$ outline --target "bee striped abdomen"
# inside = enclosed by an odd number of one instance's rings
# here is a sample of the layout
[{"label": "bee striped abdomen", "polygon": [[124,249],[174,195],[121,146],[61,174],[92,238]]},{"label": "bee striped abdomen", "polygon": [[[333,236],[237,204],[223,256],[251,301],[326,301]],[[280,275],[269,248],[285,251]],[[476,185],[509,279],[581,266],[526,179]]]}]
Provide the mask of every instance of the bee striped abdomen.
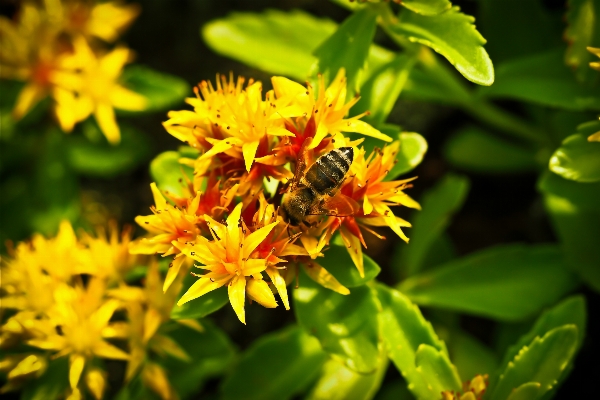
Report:
[{"label": "bee striped abdomen", "polygon": [[338,187],[341,184],[351,165],[353,160],[353,147],[343,147],[330,151],[322,156],[310,167],[305,176],[305,181],[309,183],[309,186],[319,194],[327,194]]}]

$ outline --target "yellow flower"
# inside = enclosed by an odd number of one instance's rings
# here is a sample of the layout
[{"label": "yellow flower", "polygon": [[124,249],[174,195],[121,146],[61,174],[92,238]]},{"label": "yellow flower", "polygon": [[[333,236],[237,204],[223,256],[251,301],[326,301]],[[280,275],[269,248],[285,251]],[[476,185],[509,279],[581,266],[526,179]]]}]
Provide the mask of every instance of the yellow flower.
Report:
[{"label": "yellow flower", "polygon": [[471,381],[467,381],[463,383],[462,393],[460,392],[455,393],[452,391],[446,391],[442,392],[442,400],[481,400],[487,388],[488,382],[488,375],[487,374],[483,375],[476,375]]},{"label": "yellow flower", "polygon": [[260,257],[255,251],[278,223],[277,221],[262,227],[251,233],[241,216],[242,204],[240,203],[234,209],[228,217],[224,225],[205,215],[205,219],[215,240],[211,241],[199,235],[195,242],[183,245],[179,245],[182,252],[202,264],[199,268],[210,271],[202,275],[197,275],[200,279],[192,285],[176,304],[180,305],[195,299],[227,284],[230,302],[240,321],[245,324],[245,296],[268,308],[275,308],[277,304],[273,294],[267,283],[263,280],[261,272],[266,270],[269,263],[269,257]]},{"label": "yellow flower", "polygon": [[277,112],[281,105],[272,91],[267,92],[263,101],[261,82],[250,80],[244,89],[245,78],[239,77],[235,82],[232,75],[228,79],[224,76],[217,75],[216,90],[210,82],[202,81],[195,90],[197,97],[185,100],[194,107],[194,111],[170,111],[168,120],[163,125],[170,134],[194,147],[205,151],[199,159],[209,159],[219,154],[224,153],[233,158],[243,160],[246,173],[250,171],[260,143],[266,136],[284,136],[293,134],[284,129],[284,120],[279,117]]},{"label": "yellow flower", "polygon": [[115,117],[114,108],[133,111],[143,110],[146,106],[147,101],[144,97],[120,85],[118,81],[124,66],[129,60],[131,56],[130,50],[124,47],[118,47],[103,56],[97,57],[83,37],[76,37],[74,41],[74,53],[61,58],[59,63],[60,71],[56,71],[51,77],[51,81],[55,86],[53,95],[57,102],[56,109],[56,114],[62,129],[68,132],[73,129],[74,124],[85,119],[93,113],[95,118],[108,141],[114,144],[120,142],[120,130]]},{"label": "yellow flower", "polygon": [[37,378],[45,372],[48,363],[46,357],[35,353],[24,353],[20,354],[16,354],[6,355],[0,362],[0,370],[6,374],[7,383],[0,389],[0,393],[5,393],[11,391],[20,389],[22,386],[24,381],[30,378]]},{"label": "yellow flower", "polygon": [[355,97],[346,104],[346,97],[347,93],[346,84],[345,69],[340,69],[330,85],[326,89],[323,75],[319,75],[318,91],[316,95],[311,85],[305,87],[284,77],[272,77],[272,83],[277,98],[288,104],[285,108],[278,110],[278,114],[285,118],[304,117],[307,121],[311,116],[315,117],[316,131],[308,149],[315,149],[328,134],[336,140],[344,140],[343,132],[354,132],[391,142],[391,138],[360,119],[365,113],[349,118],[345,118],[352,106],[357,103],[360,97]]}]

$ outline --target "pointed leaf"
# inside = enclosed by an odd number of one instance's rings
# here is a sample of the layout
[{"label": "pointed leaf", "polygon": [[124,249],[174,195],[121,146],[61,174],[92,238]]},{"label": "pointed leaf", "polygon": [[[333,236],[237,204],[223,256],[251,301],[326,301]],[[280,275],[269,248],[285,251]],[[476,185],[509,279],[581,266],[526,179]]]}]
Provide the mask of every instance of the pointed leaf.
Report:
[{"label": "pointed leaf", "polygon": [[577,346],[578,336],[577,327],[573,325],[565,325],[547,332],[542,338],[536,337],[529,346],[524,347],[519,353],[505,368],[496,385],[489,388],[489,400],[503,400],[509,397],[512,391],[522,385],[529,382],[536,382],[540,384],[540,389],[538,396],[552,389],[565,368],[571,363]]},{"label": "pointed leaf", "polygon": [[480,173],[504,173],[533,171],[537,166],[534,151],[500,138],[476,127],[467,127],[451,136],[444,148],[444,157],[456,167]]},{"label": "pointed leaf", "polygon": [[[589,142],[584,134],[576,134],[570,136],[563,141],[561,145],[554,153],[550,159],[549,166],[550,170],[563,178],[579,182],[595,182],[600,181],[600,142]],[[596,122],[592,122],[595,126],[600,124]]]},{"label": "pointed leaf", "polygon": [[375,32],[377,13],[372,9],[368,7],[364,7],[355,12],[340,25],[337,30],[320,45],[314,52],[318,60],[313,70],[324,74],[326,84],[330,82],[343,67],[346,71],[347,84],[351,94],[357,87],[359,74],[364,67]]},{"label": "pointed leaf", "polygon": [[467,79],[480,85],[490,86],[494,81],[494,71],[492,63],[483,45],[487,42],[475,28],[473,17],[461,13],[459,7],[453,7],[442,13],[434,16],[427,16],[405,11],[401,13],[398,23],[389,26],[389,31],[393,35],[397,35],[408,38],[411,42],[416,42],[429,47],[445,57]]},{"label": "pointed leaf", "polygon": [[400,289],[415,302],[419,304],[445,308],[501,320],[516,320],[523,319],[537,312],[543,307],[553,303],[576,287],[578,282],[566,266],[561,252],[558,247],[547,245],[530,246],[518,245],[502,245],[483,250],[448,263],[433,270],[407,279],[400,285]]},{"label": "pointed leaf", "polygon": [[461,389],[462,385],[461,379],[456,368],[450,361],[447,354],[427,344],[421,344],[418,348],[415,357],[415,364],[418,370],[424,377],[432,388],[433,391],[439,393],[445,391],[457,391]]},{"label": "pointed leaf", "polygon": [[265,335],[251,345],[242,355],[238,364],[224,381],[222,387],[223,399],[287,399],[302,391],[309,383],[315,379],[321,366],[327,358],[327,354],[322,350],[318,341],[298,326],[290,326],[280,331]]},{"label": "pointed leaf", "polygon": [[308,396],[305,398],[308,400],[334,400],[357,399],[372,399],[378,391],[387,369],[388,363],[387,359],[384,354],[381,358],[377,370],[369,374],[359,374],[343,365],[339,360],[333,359],[329,359],[325,364],[322,369],[320,377]]},{"label": "pointed leaf", "polygon": [[375,371],[379,362],[377,318],[377,301],[370,288],[364,286],[354,287],[349,295],[341,295],[319,285],[306,276],[303,270],[300,274],[299,287],[294,290],[294,309],[299,323],[309,332],[319,339],[324,350],[340,360],[349,368],[360,373],[371,373]]},{"label": "pointed leaf", "polygon": [[238,60],[248,65],[262,70],[269,73],[283,75],[302,80],[306,79],[312,66],[316,60],[312,53],[320,43],[335,31],[337,25],[329,20],[316,18],[309,14],[296,10],[289,12],[285,12],[274,10],[268,10],[262,13],[234,13],[222,19],[213,20],[202,28],[202,35],[207,44],[218,53]]},{"label": "pointed leaf", "polygon": [[382,305],[382,310],[379,314],[379,323],[382,337],[389,357],[408,383],[408,387],[417,398],[424,399],[438,400],[440,395],[429,383],[429,378],[422,374],[416,363],[416,356],[419,346],[426,345],[442,355],[447,359],[448,355],[445,344],[438,338],[431,325],[423,316],[417,306],[411,303],[409,299],[401,293],[380,283],[377,287],[377,293]]},{"label": "pointed leaf", "polygon": [[448,9],[452,6],[450,0],[402,0],[400,3],[401,5],[414,12],[425,15],[435,15],[439,14]]},{"label": "pointed leaf", "polygon": [[411,232],[411,240],[408,246],[403,247],[401,262],[396,268],[401,268],[409,276],[419,271],[422,267],[425,259],[433,244],[449,225],[451,216],[460,209],[466,198],[469,188],[469,181],[465,176],[448,174],[433,188],[424,195],[421,202],[422,210],[415,213],[413,220],[413,228]]},{"label": "pointed leaf", "polygon": [[541,384],[537,382],[529,382],[524,384],[513,390],[507,400],[530,400],[539,398],[542,392]]}]

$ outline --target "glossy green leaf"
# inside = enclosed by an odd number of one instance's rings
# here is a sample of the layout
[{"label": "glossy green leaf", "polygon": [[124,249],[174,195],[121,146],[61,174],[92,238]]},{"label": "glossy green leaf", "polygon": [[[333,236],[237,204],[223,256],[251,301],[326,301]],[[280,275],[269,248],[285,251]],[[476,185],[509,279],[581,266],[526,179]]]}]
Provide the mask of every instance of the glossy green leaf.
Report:
[{"label": "glossy green leaf", "polygon": [[172,193],[181,196],[183,195],[184,181],[184,174],[186,174],[191,181],[193,171],[190,167],[182,165],[179,161],[182,157],[180,153],[175,151],[168,151],[160,154],[154,158],[150,164],[150,173],[153,180],[157,185],[160,190]]},{"label": "glossy green leaf", "polygon": [[182,326],[168,332],[169,337],[175,341],[186,353],[190,358],[189,363],[172,357],[166,357],[159,362],[168,373],[169,381],[180,397],[185,398],[199,392],[207,380],[223,374],[230,368],[235,358],[235,347],[226,334],[218,328],[209,320],[202,320],[203,331],[201,332]]},{"label": "glossy green leaf", "polygon": [[494,82],[494,69],[491,61],[483,46],[487,42],[475,28],[473,17],[461,13],[459,7],[453,7],[436,16],[426,16],[411,12],[402,12],[397,23],[388,27],[389,33],[405,37],[412,42],[420,43],[431,48],[443,56],[467,79],[477,84],[489,86]]},{"label": "glossy green leaf", "polygon": [[[431,325],[423,316],[417,306],[401,293],[382,284],[376,286],[378,296],[382,306],[382,310],[379,314],[380,331],[389,357],[408,383],[408,387],[417,398],[438,400],[440,393],[437,389],[455,378],[448,380],[445,374],[443,380],[436,380],[436,389],[429,384],[436,379],[429,373],[433,367],[451,372],[454,368],[448,360],[448,353],[444,342],[438,338]],[[417,356],[420,346],[426,346],[419,358],[421,364],[417,364]],[[444,390],[454,390],[453,383],[451,388],[446,386]],[[423,373],[426,364],[428,373]]]},{"label": "glossy green leaf", "polygon": [[[121,124],[121,142],[116,145],[109,144],[103,136],[92,135],[67,137],[67,161],[73,170],[83,175],[102,177],[111,177],[132,169],[148,159],[151,151],[149,140],[144,134],[129,125]],[[86,124],[85,130],[100,130],[96,124]],[[94,140],[90,140],[90,136],[98,138]]]},{"label": "glossy green leaf", "polygon": [[461,389],[462,385],[461,379],[456,368],[450,361],[447,355],[432,346],[425,344],[421,344],[418,348],[415,357],[415,364],[418,370],[427,380],[429,385],[435,393],[439,393],[446,391],[457,391]]},{"label": "glossy green leaf", "polygon": [[38,400],[59,399],[68,391],[69,387],[68,377],[69,373],[69,366],[68,357],[63,357],[50,361],[45,373],[38,378],[25,384],[20,398],[24,400]]},{"label": "glossy green leaf", "polygon": [[[600,181],[600,142],[589,142],[586,136],[579,134],[574,134],[565,139],[560,146],[554,153],[550,159],[549,164],[550,170],[563,178],[579,182],[595,182]],[[593,124],[598,124],[594,121]]]},{"label": "glossy green leaf", "polygon": [[398,288],[417,304],[445,308],[501,320],[516,320],[523,319],[537,312],[545,306],[552,304],[576,287],[578,281],[566,266],[563,255],[557,246],[542,245],[536,246],[512,245],[503,245],[483,250],[450,262],[445,265],[405,280]]},{"label": "glossy green leaf", "polygon": [[272,399],[276,400],[289,398],[296,394],[316,378],[322,365],[327,360],[327,354],[322,350],[318,341],[299,327],[292,326],[280,331],[265,335],[252,344],[243,354],[237,365],[222,384],[223,399]]},{"label": "glossy green leaf", "polygon": [[[179,306],[176,303],[171,310],[171,318],[176,320],[181,319],[193,319],[202,318],[218,310],[224,306],[229,302],[229,299],[226,286],[221,288],[211,291],[198,298]],[[186,276],[181,290],[178,297],[180,299],[187,290],[199,279],[191,274]]]},{"label": "glossy green leaf", "polygon": [[334,32],[337,24],[329,20],[316,18],[311,15],[298,10],[287,12],[268,10],[260,14],[250,13],[234,13],[222,19],[213,20],[202,28],[202,35],[208,46],[218,53],[238,60],[248,65],[262,70],[269,73],[288,76],[302,81],[306,79],[316,59],[312,54],[319,44]]},{"label": "glossy green leaf", "polygon": [[[140,65],[131,65],[124,70],[122,77],[123,84],[129,89],[145,97],[147,101],[147,107],[142,112],[166,111],[170,108],[178,105],[182,105],[185,97],[191,95],[191,89],[189,84],[180,78],[171,75],[156,71],[148,67]],[[124,110],[120,112],[126,113]]]},{"label": "glossy green leaf", "polygon": [[373,373],[379,364],[377,316],[378,307],[377,300],[372,291],[369,287],[363,286],[352,288],[350,295],[342,295],[325,288],[316,283],[301,270],[299,286],[294,292],[294,308],[299,324],[319,339],[324,350],[343,362],[349,368],[359,373]]},{"label": "glossy green leaf", "polygon": [[539,398],[542,392],[541,384],[537,382],[529,382],[524,384],[523,384],[517,388],[512,391],[507,399],[508,400],[530,400]]},{"label": "glossy green leaf", "polygon": [[421,204],[422,210],[415,213],[412,223],[411,240],[409,246],[404,247],[399,266],[409,276],[419,271],[422,267],[432,245],[447,227],[453,214],[459,210],[466,198],[469,188],[469,182],[467,178],[459,175],[450,174],[424,195]]},{"label": "glossy green leaf", "polygon": [[365,400],[372,399],[377,392],[384,377],[388,364],[388,358],[382,355],[376,371],[368,374],[359,374],[343,365],[339,360],[331,359],[325,363],[321,372],[319,379],[309,394],[306,398],[308,400],[341,400],[350,399]]},{"label": "glossy green leaf", "polygon": [[471,379],[477,375],[491,374],[494,373],[499,364],[499,360],[493,350],[488,347],[472,336],[464,332],[457,332],[453,331],[448,341],[449,352],[453,363],[456,367],[461,377],[466,380]]},{"label": "glossy green leaf", "polygon": [[375,33],[377,14],[373,9],[366,7],[358,10],[343,22],[334,33],[323,42],[314,52],[318,60],[317,64],[313,67],[313,72],[323,73],[326,84],[333,79],[341,68],[345,68],[348,87],[351,93],[360,86],[359,75],[364,66],[368,56],[370,47]]},{"label": "glossy green leaf", "polygon": [[352,109],[352,114],[359,114],[367,111],[371,114],[363,117],[364,120],[372,123],[377,126],[384,122],[392,110],[403,88],[416,61],[415,57],[410,57],[404,54],[399,54],[390,61],[382,65],[373,71],[361,87],[360,92],[361,97],[358,103]]},{"label": "glossy green leaf", "polygon": [[428,145],[426,139],[420,134],[412,132],[403,132],[397,135],[400,142],[400,148],[396,158],[397,162],[388,173],[385,180],[393,180],[399,176],[411,171],[421,163],[428,149]]},{"label": "glossy green leaf", "polygon": [[572,361],[577,345],[578,329],[573,325],[564,325],[548,332],[542,337],[536,337],[529,346],[523,348],[519,353],[504,369],[496,385],[489,388],[489,400],[503,400],[508,398],[513,390],[528,382],[538,382],[540,386],[537,397],[553,388],[563,371]]},{"label": "glossy green leaf", "polygon": [[324,258],[318,260],[319,264],[321,265],[330,273],[344,286],[350,288],[363,285],[375,278],[381,270],[378,264],[367,255],[363,253],[364,277],[361,278],[359,273],[345,247],[339,234],[334,239]]},{"label": "glossy green leaf", "polygon": [[586,329],[586,312],[585,299],[581,296],[572,296],[546,311],[538,317],[531,330],[521,337],[514,345],[509,348],[505,354],[501,365],[507,365],[519,352],[522,348],[532,342],[535,337],[541,336],[553,329],[565,325],[575,325],[578,329],[578,343],[580,347],[583,342]]},{"label": "glossy green leaf", "polygon": [[577,77],[582,81],[593,79],[596,74],[589,66],[589,62],[595,58],[591,53],[587,51],[587,47],[600,47],[600,21],[597,20],[600,13],[600,0],[569,0],[567,7],[566,21],[568,25],[564,35],[565,39],[569,45],[565,55],[565,60],[566,64],[575,69]]},{"label": "glossy green leaf", "polygon": [[522,172],[535,170],[536,164],[534,151],[495,136],[477,127],[467,127],[451,136],[444,146],[444,156],[452,164],[457,167],[476,172],[485,173],[499,173]]},{"label": "glossy green leaf", "polygon": [[582,277],[582,281],[600,292],[600,247],[597,240],[600,236],[600,211],[597,206],[600,202],[600,183],[580,183],[564,179],[548,171],[539,181],[538,186],[544,195],[544,201],[546,209],[550,215],[552,223],[565,253],[567,265]]},{"label": "glossy green leaf", "polygon": [[530,55],[502,63],[497,67],[496,76],[496,82],[491,87],[479,89],[482,96],[490,98],[505,98],[519,100],[553,107],[557,107],[572,110],[600,110],[600,90],[590,85],[579,84],[574,78],[572,73],[564,63],[564,48],[559,48],[547,52]]},{"label": "glossy green leaf", "polygon": [[434,15],[439,14],[451,8],[452,4],[449,0],[402,0],[400,3],[401,5],[414,12],[425,15]]}]

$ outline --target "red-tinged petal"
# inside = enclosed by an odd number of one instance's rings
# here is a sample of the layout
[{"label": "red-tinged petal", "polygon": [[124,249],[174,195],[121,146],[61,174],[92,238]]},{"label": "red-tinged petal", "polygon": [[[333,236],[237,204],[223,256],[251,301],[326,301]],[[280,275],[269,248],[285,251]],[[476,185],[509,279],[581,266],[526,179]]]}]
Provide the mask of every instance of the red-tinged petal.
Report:
[{"label": "red-tinged petal", "polygon": [[228,294],[230,302],[234,310],[240,321],[244,324],[246,324],[245,319],[245,296],[246,278],[243,276],[236,276],[231,282],[228,287]]},{"label": "red-tinged petal", "polygon": [[243,242],[243,257],[248,258],[253,251],[264,241],[278,223],[280,221],[276,221],[259,229],[247,236],[245,238]]}]

